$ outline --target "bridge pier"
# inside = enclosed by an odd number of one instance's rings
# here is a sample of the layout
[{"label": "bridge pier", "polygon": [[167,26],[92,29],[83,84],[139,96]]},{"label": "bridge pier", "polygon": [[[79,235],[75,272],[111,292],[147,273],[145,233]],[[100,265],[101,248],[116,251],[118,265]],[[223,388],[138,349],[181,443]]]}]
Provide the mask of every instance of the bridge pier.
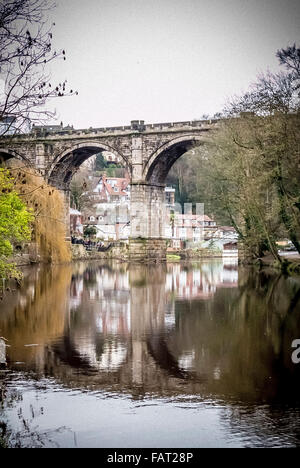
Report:
[{"label": "bridge pier", "polygon": [[160,260],[166,258],[165,221],[166,216],[165,201],[165,185],[154,185],[143,181],[141,182],[131,182],[131,200],[130,217],[131,233],[129,243],[129,255],[131,259]]},{"label": "bridge pier", "polygon": [[132,182],[131,185],[131,238],[160,238],[164,237],[165,207],[165,185],[152,185],[145,182]]}]

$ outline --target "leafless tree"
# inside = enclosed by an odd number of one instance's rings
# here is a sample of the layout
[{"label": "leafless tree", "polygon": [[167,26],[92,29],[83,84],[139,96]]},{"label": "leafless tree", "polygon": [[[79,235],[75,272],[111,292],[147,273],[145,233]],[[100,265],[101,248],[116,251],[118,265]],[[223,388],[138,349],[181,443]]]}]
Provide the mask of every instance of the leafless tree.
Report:
[{"label": "leafless tree", "polygon": [[65,50],[54,51],[52,45],[54,23],[49,24],[48,14],[56,6],[49,0],[0,0],[0,86],[0,123],[6,120],[7,125],[2,127],[0,135],[10,134],[24,130],[33,122],[42,122],[54,114],[46,109],[45,105],[50,98],[55,98],[67,95],[78,94],[71,89],[67,90],[66,81],[56,84],[52,84],[48,66],[52,61],[60,59],[66,60]]},{"label": "leafless tree", "polygon": [[287,70],[292,71],[290,72],[294,73],[295,77],[299,79],[300,77],[300,47],[299,47],[294,43],[293,45],[289,46],[288,45],[285,49],[281,49],[277,51],[276,55],[279,60],[280,64],[285,66]]}]

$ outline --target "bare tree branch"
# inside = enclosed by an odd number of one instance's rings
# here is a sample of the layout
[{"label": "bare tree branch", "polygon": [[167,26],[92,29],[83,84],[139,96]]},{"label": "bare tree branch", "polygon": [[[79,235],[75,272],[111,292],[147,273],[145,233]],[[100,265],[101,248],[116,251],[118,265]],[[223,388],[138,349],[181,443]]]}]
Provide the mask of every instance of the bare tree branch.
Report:
[{"label": "bare tree branch", "polygon": [[56,6],[49,0],[1,0],[0,5],[0,84],[3,88],[0,92],[0,123],[7,122],[0,127],[0,136],[9,135],[25,130],[29,123],[40,122],[55,115],[44,107],[50,99],[79,93],[68,90],[66,81],[56,84],[52,83],[48,68],[53,60],[66,60],[65,50],[53,50],[52,45],[54,24],[49,25],[48,14]]}]

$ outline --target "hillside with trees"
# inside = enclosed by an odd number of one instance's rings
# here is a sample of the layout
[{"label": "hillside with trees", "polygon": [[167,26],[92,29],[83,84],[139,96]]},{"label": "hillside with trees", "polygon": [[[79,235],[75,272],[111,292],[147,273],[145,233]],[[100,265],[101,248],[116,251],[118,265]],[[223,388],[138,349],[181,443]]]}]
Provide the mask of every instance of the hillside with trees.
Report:
[{"label": "hillside with trees", "polygon": [[269,252],[279,264],[284,262],[278,253],[277,240],[288,238],[300,254],[300,81],[300,50],[295,44],[277,52],[277,56],[284,69],[276,74],[268,72],[260,76],[250,89],[244,95],[234,98],[223,112],[219,127],[215,132],[211,142],[204,147],[195,149],[178,161],[170,173],[168,182],[175,184],[178,202],[205,202],[207,214],[214,213],[219,222],[227,221],[235,227],[249,257],[258,258]]}]

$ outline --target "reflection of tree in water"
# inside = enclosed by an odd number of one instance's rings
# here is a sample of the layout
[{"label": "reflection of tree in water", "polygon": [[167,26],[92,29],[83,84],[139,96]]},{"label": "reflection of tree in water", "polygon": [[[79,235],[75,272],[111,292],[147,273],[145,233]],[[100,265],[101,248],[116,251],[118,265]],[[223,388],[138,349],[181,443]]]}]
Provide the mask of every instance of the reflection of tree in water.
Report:
[{"label": "reflection of tree in water", "polygon": [[300,312],[299,301],[300,282],[292,278],[286,279],[280,276],[241,270],[239,288],[230,290],[218,290],[211,301],[194,301],[188,304],[180,302],[176,304],[176,325],[168,339],[169,350],[179,359],[183,350],[193,356],[192,368],[196,374],[207,378],[206,390],[220,397],[235,398],[246,401],[274,401],[278,400],[299,401],[299,368],[291,363],[291,344],[299,327]]},{"label": "reflection of tree in water", "polygon": [[30,417],[28,417],[23,413],[22,404],[22,395],[21,391],[15,390],[10,388],[5,390],[5,404],[2,397],[0,397],[1,408],[5,405],[6,409],[14,407],[17,404],[19,408],[18,413],[19,426],[18,430],[12,430],[5,419],[6,418],[0,419],[0,448],[39,448],[48,447],[59,448],[59,444],[53,440],[59,434],[69,432],[74,433],[64,426],[50,430],[41,431],[37,423],[36,425],[34,420],[44,413],[43,407],[39,405],[35,408],[30,404]]},{"label": "reflection of tree in water", "polygon": [[[1,334],[8,340],[7,355],[9,364],[13,367],[16,362],[23,362],[22,368],[43,372],[48,368],[45,359],[45,344],[59,336],[64,331],[66,304],[68,300],[67,292],[69,287],[71,271],[69,265],[49,268],[33,269],[25,271],[25,278],[21,290],[14,291],[13,295],[7,294],[1,306],[0,325]],[[10,431],[4,418],[0,418],[0,447],[23,447],[27,439],[27,446],[37,447],[56,445],[51,442],[52,433],[66,429],[62,428],[43,433],[32,428],[33,419],[22,418],[22,411],[18,415],[23,428],[18,431]],[[22,400],[22,393],[7,387],[6,374],[1,374],[0,379],[0,401],[1,407],[10,408]],[[37,344],[40,346],[24,346]]]},{"label": "reflection of tree in water", "polygon": [[[8,295],[1,308],[0,323],[1,334],[8,340],[9,347],[7,348],[8,360],[12,365],[16,362],[26,362],[30,369],[36,365],[43,368],[44,354],[44,345],[62,334],[65,326],[65,314],[69,298],[67,293],[70,285],[71,266],[56,266],[58,267],[35,269],[27,276],[21,289],[12,295]],[[26,347],[26,345],[40,345],[38,346],[32,346]]]},{"label": "reflection of tree in water", "polygon": [[203,385],[198,389],[202,398],[210,397],[226,403],[221,418],[226,427],[230,427],[233,433],[239,433],[243,439],[243,445],[255,446],[294,445],[300,444],[299,422],[300,416],[300,366],[294,365],[291,360],[291,344],[300,329],[300,278],[288,278],[268,272],[258,272],[241,269],[239,273],[239,288],[230,290],[219,289],[210,301],[175,302],[176,325],[169,334],[167,341],[168,349],[179,363],[184,362],[183,356],[190,356],[190,361],[183,368],[203,378]]}]

